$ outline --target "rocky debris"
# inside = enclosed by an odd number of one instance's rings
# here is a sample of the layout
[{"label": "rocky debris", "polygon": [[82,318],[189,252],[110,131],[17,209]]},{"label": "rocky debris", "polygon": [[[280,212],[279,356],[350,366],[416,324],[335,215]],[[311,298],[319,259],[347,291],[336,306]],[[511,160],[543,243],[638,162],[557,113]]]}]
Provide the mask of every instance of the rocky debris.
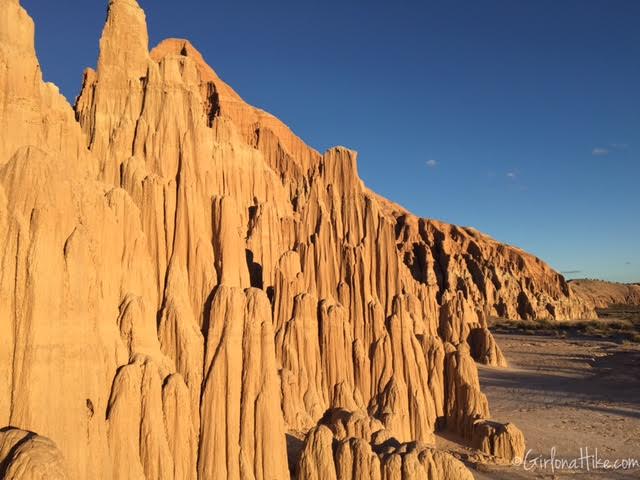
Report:
[{"label": "rocky debris", "polygon": [[510,423],[503,424],[487,420],[477,420],[473,426],[472,441],[473,447],[484,453],[495,457],[498,461],[510,463],[517,459],[523,459],[525,452],[525,441],[523,433],[514,425]]},{"label": "rocky debris", "polygon": [[30,432],[17,429],[7,428],[0,430],[0,477],[7,480],[19,480],[23,479],[36,480],[66,480],[70,478],[67,473],[65,463],[61,453],[53,442],[49,439]]},{"label": "rocky debris", "polygon": [[465,479],[459,464],[426,446],[433,442],[435,429],[445,425],[471,441],[475,420],[489,418],[488,404],[479,387],[473,355],[480,361],[499,365],[502,357],[486,327],[487,314],[534,318],[588,315],[591,311],[575,298],[560,275],[535,258],[473,231],[417,218],[365,188],[357,173],[357,153],[339,146],[322,154],[308,147],[276,118],[248,104],[218,77],[188,40],[168,39],[149,52],[145,15],[135,0],[110,0],[96,70],[86,70],[81,93],[73,109],[52,84],[44,83],[34,48],[34,24],[17,0],[0,0],[0,126],[4,131],[0,143],[0,326],[4,335],[0,351],[0,424],[37,432],[55,442],[71,479],[290,478],[286,431],[308,433],[299,465],[299,478],[341,478],[353,475],[404,479],[430,471]]}]

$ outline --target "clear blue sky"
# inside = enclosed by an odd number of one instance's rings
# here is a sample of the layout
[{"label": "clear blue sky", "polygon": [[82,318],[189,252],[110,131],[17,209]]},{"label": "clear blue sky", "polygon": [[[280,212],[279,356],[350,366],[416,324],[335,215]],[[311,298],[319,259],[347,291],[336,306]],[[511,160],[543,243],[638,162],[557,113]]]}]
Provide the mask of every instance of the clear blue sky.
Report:
[{"label": "clear blue sky", "polygon": [[[360,174],[370,187],[420,215],[476,227],[500,240],[535,253],[569,277],[595,277],[619,281],[640,281],[640,0],[446,0],[437,1],[317,0],[299,1],[218,0],[144,1],[152,45],[169,36],[189,38],[223,79],[230,83],[246,100],[277,115],[311,145],[321,150],[339,144],[358,150]],[[36,21],[38,52],[46,79],[59,85],[64,94],[73,99],[79,90],[83,67],[95,65],[98,41],[106,13],[106,0],[21,0]]]}]

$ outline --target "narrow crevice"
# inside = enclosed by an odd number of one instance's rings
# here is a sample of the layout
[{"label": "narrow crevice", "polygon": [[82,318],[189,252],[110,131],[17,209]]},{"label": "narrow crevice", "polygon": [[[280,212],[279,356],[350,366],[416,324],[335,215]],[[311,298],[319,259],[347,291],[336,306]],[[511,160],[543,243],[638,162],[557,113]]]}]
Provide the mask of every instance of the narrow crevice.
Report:
[{"label": "narrow crevice", "polygon": [[206,86],[205,103],[205,111],[207,118],[207,127],[212,128],[216,117],[218,117],[220,113],[220,101],[219,94],[215,85],[214,82],[207,82]]}]

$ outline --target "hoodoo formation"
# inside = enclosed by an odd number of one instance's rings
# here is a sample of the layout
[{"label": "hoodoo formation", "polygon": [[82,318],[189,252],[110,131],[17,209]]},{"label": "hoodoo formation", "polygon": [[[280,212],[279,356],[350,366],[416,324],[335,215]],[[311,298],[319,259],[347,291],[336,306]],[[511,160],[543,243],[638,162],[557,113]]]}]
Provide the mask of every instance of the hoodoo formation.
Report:
[{"label": "hoodoo formation", "polygon": [[434,432],[447,428],[487,454],[506,459],[522,454],[525,439],[515,426],[494,423],[479,384],[475,361],[504,366],[505,359],[487,327],[488,316],[532,319],[594,317],[593,309],[574,295],[561,275],[533,256],[469,229],[418,218],[367,189],[357,174],[356,153],[338,146],[322,154],[304,144],[278,119],[245,103],[206,63],[189,41],[168,39],[149,52],[145,15],[135,0],[111,0],[96,69],[86,71],[81,93],[74,107],[42,76],[34,48],[34,24],[17,0],[0,0],[0,262],[0,474],[9,479],[423,479],[469,479],[471,474],[455,457],[434,448]]}]

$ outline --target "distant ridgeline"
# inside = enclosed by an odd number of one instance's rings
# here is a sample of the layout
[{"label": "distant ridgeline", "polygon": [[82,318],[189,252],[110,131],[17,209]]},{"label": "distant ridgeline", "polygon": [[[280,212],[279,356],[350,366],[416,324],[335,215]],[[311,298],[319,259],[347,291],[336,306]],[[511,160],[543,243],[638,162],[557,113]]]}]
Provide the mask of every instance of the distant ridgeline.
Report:
[{"label": "distant ridgeline", "polygon": [[569,282],[571,290],[576,297],[580,298],[583,302],[596,308],[605,308],[618,305],[640,306],[640,284],[629,284],[609,282],[599,280],[583,279],[576,279]]}]

